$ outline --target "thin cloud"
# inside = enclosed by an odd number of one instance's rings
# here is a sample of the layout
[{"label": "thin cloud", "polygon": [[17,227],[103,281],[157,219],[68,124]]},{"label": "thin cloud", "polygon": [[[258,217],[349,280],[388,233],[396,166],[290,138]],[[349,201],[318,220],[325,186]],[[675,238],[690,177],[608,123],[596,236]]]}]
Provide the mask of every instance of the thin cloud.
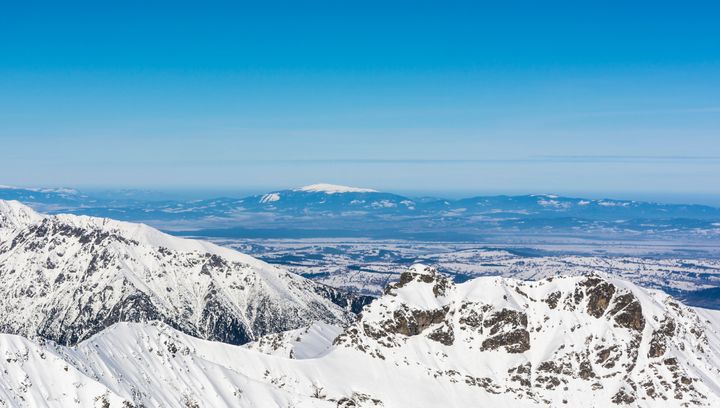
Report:
[{"label": "thin cloud", "polygon": [[701,156],[679,155],[544,155],[542,156],[536,156],[538,160],[575,162],[580,161],[607,162],[637,162],[641,161],[654,162],[720,162],[720,156]]},{"label": "thin cloud", "polygon": [[637,110],[615,111],[601,111],[581,113],[582,116],[596,116],[600,117],[609,116],[628,116],[651,115],[668,115],[685,114],[708,113],[720,113],[720,106],[710,106],[706,107],[680,108],[659,109]]}]

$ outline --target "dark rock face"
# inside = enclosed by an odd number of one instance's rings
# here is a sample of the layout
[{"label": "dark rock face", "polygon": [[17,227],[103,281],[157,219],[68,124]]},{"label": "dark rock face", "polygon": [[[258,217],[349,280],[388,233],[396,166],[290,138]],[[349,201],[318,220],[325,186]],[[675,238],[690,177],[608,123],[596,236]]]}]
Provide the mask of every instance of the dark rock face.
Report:
[{"label": "dark rock face", "polygon": [[503,346],[508,353],[521,353],[530,349],[530,336],[527,330],[528,321],[525,313],[508,309],[504,309],[492,314],[483,321],[483,327],[489,330],[490,337],[486,339],[482,342],[481,350],[496,350]]},{"label": "dark rock face", "polygon": [[641,304],[632,293],[627,293],[615,298],[614,304],[610,314],[615,316],[615,322],[622,327],[638,331],[642,331],[645,325],[645,321],[643,316]]},{"label": "dark rock face", "polygon": [[[645,325],[645,321],[643,316],[641,304],[634,295],[630,292],[619,293],[618,289],[611,283],[603,280],[595,276],[590,276],[580,285],[585,288],[585,294],[587,297],[587,306],[586,310],[588,314],[596,318],[600,318],[605,315],[612,317],[619,326],[637,331],[642,331]],[[576,290],[575,294],[576,304],[585,297]]]},{"label": "dark rock face", "polygon": [[405,309],[394,312],[394,324],[390,332],[401,334],[407,336],[413,336],[421,333],[432,325],[443,323],[449,310],[449,306],[445,308],[427,311],[425,310],[415,310]]},{"label": "dark rock face", "polygon": [[502,309],[501,311],[493,313],[483,321],[483,328],[490,328],[490,335],[497,334],[501,329],[507,325],[514,327],[519,327],[526,328],[528,323],[527,317],[526,313],[508,309]]},{"label": "dark rock face", "polygon": [[201,313],[200,329],[204,335],[208,340],[219,341],[231,344],[243,344],[253,340],[253,335],[249,331],[245,324],[237,318],[235,314],[229,312],[224,304],[217,299],[209,299]]},{"label": "dark rock face", "polygon": [[673,319],[667,316],[662,323],[660,328],[653,331],[650,347],[648,353],[648,357],[652,358],[655,357],[661,357],[665,353],[667,346],[667,342],[669,338],[673,337],[676,329],[675,323]]},{"label": "dark rock face", "polygon": [[579,377],[585,380],[588,380],[596,377],[596,375],[592,367],[592,363],[587,359],[585,359],[581,361],[579,369],[578,374]]},{"label": "dark rock face", "polygon": [[558,303],[561,296],[561,292],[557,291],[555,291],[549,295],[545,301],[551,309],[553,309],[557,308]]},{"label": "dark rock face", "polygon": [[322,284],[317,283],[314,287],[315,293],[316,293],[326,298],[336,305],[345,309],[354,314],[359,314],[365,306],[371,303],[376,298],[371,296],[354,294],[346,291]]},{"label": "dark rock face", "polygon": [[582,284],[587,288],[586,291],[588,299],[587,306],[587,313],[596,318],[600,318],[606,311],[615,292],[615,287],[610,283],[595,277],[590,277]]},{"label": "dark rock face", "polygon": [[341,398],[337,400],[336,405],[337,408],[350,408],[373,407],[384,407],[382,400],[373,397],[367,394],[353,392],[350,396]]},{"label": "dark rock face", "polygon": [[529,362],[525,364],[519,365],[508,370],[508,374],[510,375],[510,381],[516,382],[520,385],[524,387],[531,387],[531,380],[532,366]]},{"label": "dark rock face", "polygon": [[614,404],[621,405],[627,405],[631,404],[635,402],[636,398],[633,391],[628,392],[627,388],[622,388],[613,396],[611,400]]},{"label": "dark rock face", "polygon": [[463,302],[459,310],[460,316],[459,323],[473,329],[478,329],[482,327],[483,323],[483,314],[491,310],[491,305],[483,305],[479,311],[477,311],[473,308],[473,304],[468,302]]},{"label": "dark rock face", "polygon": [[420,282],[434,285],[432,288],[433,294],[437,297],[441,297],[445,295],[449,288],[453,286],[452,280],[445,276],[438,274],[437,271],[429,267],[425,267],[421,274],[413,270],[406,271],[401,274],[398,282],[392,283],[385,288],[384,293],[386,295],[394,295],[396,290],[404,287],[411,282]]},{"label": "dark rock face", "polygon": [[129,294],[119,302],[94,312],[89,305],[85,305],[78,316],[73,320],[67,320],[59,309],[52,309],[36,333],[41,337],[66,345],[72,345],[84,340],[110,326],[119,322],[142,322],[154,320],[167,321],[171,320],[161,314],[146,294],[138,292]]},{"label": "dark rock face", "polygon": [[447,346],[453,345],[454,341],[454,332],[452,326],[448,325],[449,324],[444,324],[429,334],[428,337],[430,339],[438,342]]},{"label": "dark rock face", "polygon": [[503,333],[489,338],[483,341],[482,344],[481,350],[496,350],[501,347],[505,347],[505,350],[509,353],[522,353],[530,349],[530,338],[528,330],[519,329],[507,333]]}]

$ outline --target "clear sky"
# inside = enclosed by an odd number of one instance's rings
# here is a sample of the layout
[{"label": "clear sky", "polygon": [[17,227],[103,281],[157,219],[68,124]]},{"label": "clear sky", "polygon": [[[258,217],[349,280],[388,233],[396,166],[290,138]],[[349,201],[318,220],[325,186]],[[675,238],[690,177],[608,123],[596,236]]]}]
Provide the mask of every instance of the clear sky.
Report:
[{"label": "clear sky", "polygon": [[269,2],[61,2],[5,1],[0,4],[0,184],[40,186],[239,189],[288,187],[324,181],[390,190],[496,192],[544,192],[601,194],[719,194],[720,170],[720,2],[575,1],[571,2],[397,2],[387,1]]}]

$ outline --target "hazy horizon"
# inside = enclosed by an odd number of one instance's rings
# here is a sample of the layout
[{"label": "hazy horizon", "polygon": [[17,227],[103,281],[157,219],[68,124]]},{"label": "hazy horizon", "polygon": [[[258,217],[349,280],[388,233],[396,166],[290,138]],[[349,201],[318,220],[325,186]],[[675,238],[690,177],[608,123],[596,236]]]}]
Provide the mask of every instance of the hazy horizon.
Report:
[{"label": "hazy horizon", "polygon": [[[512,196],[553,194],[566,197],[597,199],[609,199],[642,201],[672,204],[696,204],[720,207],[720,194],[700,194],[649,192],[645,193],[616,191],[612,192],[560,191],[485,190],[463,189],[387,189],[372,185],[351,185],[355,187],[375,189],[379,191],[401,195],[413,198],[430,197],[450,199],[458,199],[479,196],[492,196],[505,195]],[[121,198],[124,194],[130,197],[148,201],[159,200],[192,200],[218,198],[220,197],[239,198],[282,190],[299,188],[305,185],[325,182],[321,181],[295,185],[277,185],[250,187],[246,186],[238,186],[234,188],[210,188],[206,187],[184,188],[168,188],[163,186],[142,188],[130,186],[113,187],[99,186],[41,185],[11,185],[0,182],[0,188],[5,187],[37,189],[48,188],[52,189],[69,188],[99,198]]]}]

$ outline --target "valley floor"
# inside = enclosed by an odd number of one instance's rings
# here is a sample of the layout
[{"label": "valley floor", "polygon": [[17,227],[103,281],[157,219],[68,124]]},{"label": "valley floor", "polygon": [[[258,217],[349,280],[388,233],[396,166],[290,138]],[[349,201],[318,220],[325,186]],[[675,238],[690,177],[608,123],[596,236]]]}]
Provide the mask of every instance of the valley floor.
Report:
[{"label": "valley floor", "polygon": [[538,279],[559,274],[583,274],[594,271],[608,273],[650,288],[660,289],[677,296],[720,286],[720,246],[709,243],[671,243],[664,241],[592,241],[571,239],[495,244],[389,241],[350,239],[251,240],[239,239],[212,239],[217,243],[252,255],[270,263],[277,264],[293,272],[330,285],[369,295],[379,295],[388,283],[397,279],[404,268],[418,262],[436,266],[441,272],[453,275],[458,282],[480,276],[501,276],[525,279]]}]

